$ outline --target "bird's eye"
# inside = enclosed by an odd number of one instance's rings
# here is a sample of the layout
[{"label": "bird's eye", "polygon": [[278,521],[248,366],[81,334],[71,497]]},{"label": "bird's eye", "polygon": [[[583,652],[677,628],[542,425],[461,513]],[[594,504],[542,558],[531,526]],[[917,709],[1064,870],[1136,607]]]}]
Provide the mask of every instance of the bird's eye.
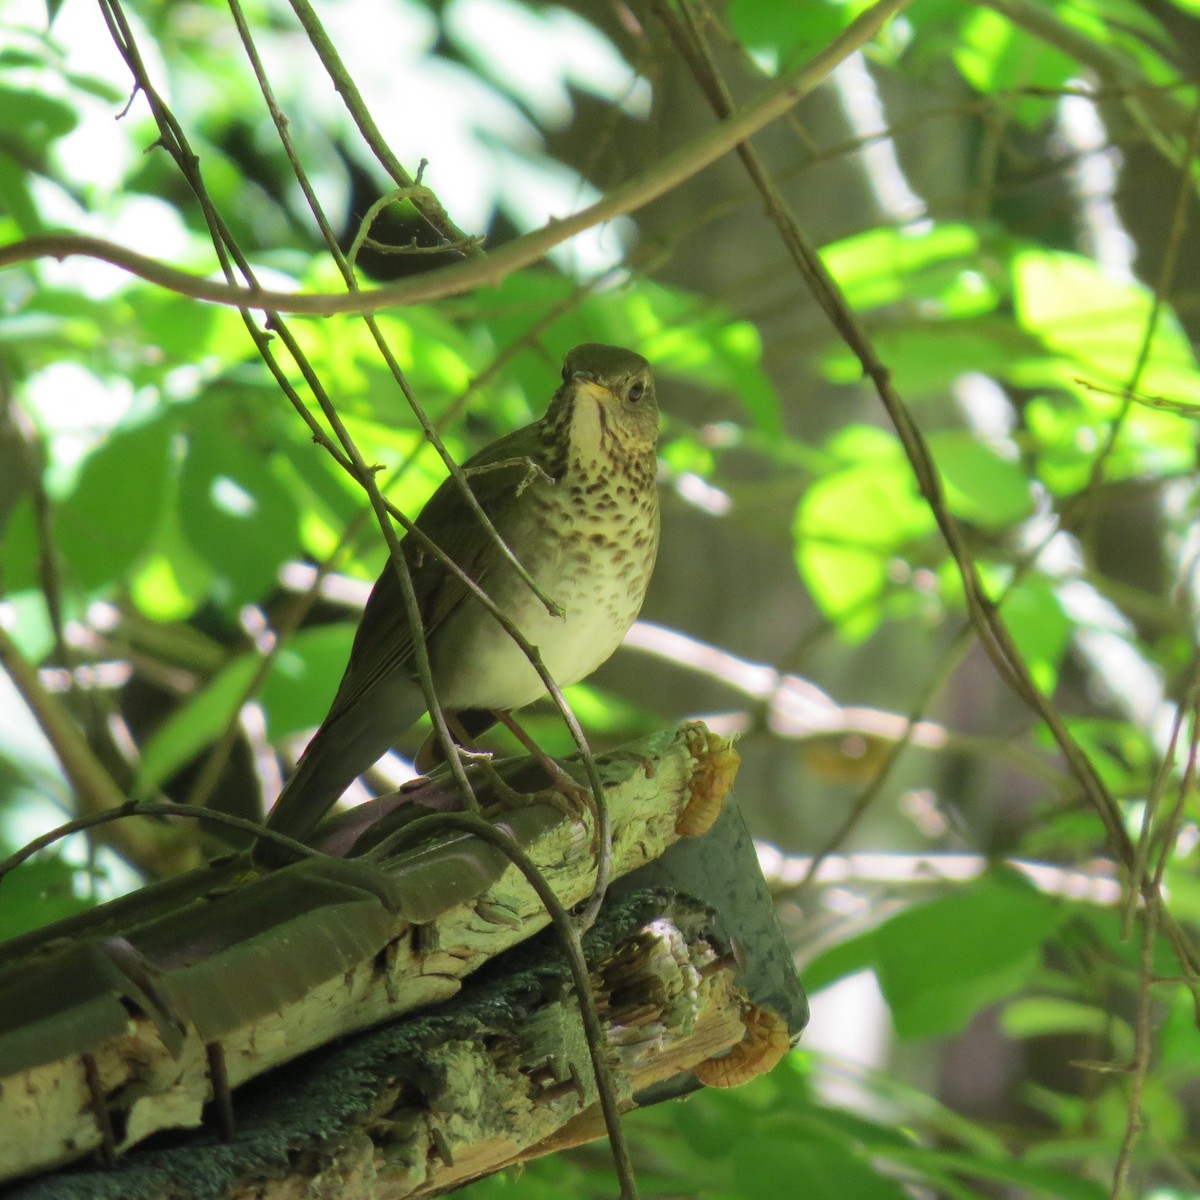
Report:
[{"label": "bird's eye", "polygon": [[645,390],[643,382],[635,382],[630,388],[628,394],[629,401],[636,403],[642,399]]},{"label": "bird's eye", "polygon": [[572,374],[572,372],[568,361],[564,361],[562,372],[562,381],[564,384],[570,381]]}]

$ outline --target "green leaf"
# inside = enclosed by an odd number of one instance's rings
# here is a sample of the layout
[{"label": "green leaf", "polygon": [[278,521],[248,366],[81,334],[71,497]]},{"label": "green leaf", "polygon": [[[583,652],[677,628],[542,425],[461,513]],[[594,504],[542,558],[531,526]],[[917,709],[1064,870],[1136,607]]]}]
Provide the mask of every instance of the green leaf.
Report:
[{"label": "green leaf", "polygon": [[189,545],[213,571],[215,600],[231,609],[259,598],[274,585],[279,566],[297,551],[299,543],[299,515],[293,495],[277,480],[267,456],[245,447],[235,436],[202,426],[190,436],[179,482],[180,527]]},{"label": "green leaf", "polygon": [[293,636],[278,653],[259,697],[267,716],[270,736],[274,740],[302,730],[315,728],[324,719],[347,663],[356,627],[353,623],[339,623],[301,631]]},{"label": "green leaf", "polygon": [[797,566],[815,602],[849,641],[862,640],[876,627],[881,615],[880,606],[890,586],[892,559],[902,558],[911,545],[936,529],[932,514],[917,489],[912,472],[895,437],[867,426],[851,426],[841,431],[828,444],[833,456],[846,465],[810,486],[798,506],[793,526]]},{"label": "green leaf", "polygon": [[999,293],[981,269],[981,239],[977,230],[964,224],[939,224],[927,230],[911,231],[888,228],[872,229],[822,248],[821,259],[845,294],[847,301],[859,312],[907,302],[921,302],[923,319],[975,316],[996,308]]},{"label": "green leaf", "polygon": [[170,458],[171,428],[165,420],[156,420],[120,429],[88,456],[68,497],[55,509],[56,540],[72,582],[88,591],[97,590],[125,578],[139,557],[149,548],[166,506],[171,469]]},{"label": "green leaf", "polygon": [[72,131],[78,122],[78,116],[70,104],[58,98],[30,90],[14,88],[0,83],[0,112],[4,112],[5,126],[15,141],[21,141],[35,157],[35,161],[40,161],[48,144]]},{"label": "green leaf", "polygon": [[168,356],[182,361],[195,363],[214,358],[227,363],[239,362],[251,356],[252,346],[241,317],[235,310],[220,305],[206,305],[158,288],[137,287],[124,296],[145,344],[158,348]]},{"label": "green leaf", "polygon": [[835,943],[812,959],[801,971],[802,980],[807,991],[812,994],[842,979],[868,969],[873,969],[876,961],[874,930],[866,932]]},{"label": "green leaf", "polygon": [[1186,986],[1180,985],[1171,993],[1160,987],[1157,992],[1161,1003],[1167,1005],[1167,1014],[1160,1028],[1157,1047],[1159,1065],[1166,1070],[1175,1069],[1190,1073],[1200,1059],[1200,1031],[1197,1027],[1193,996]]},{"label": "green leaf", "polygon": [[5,589],[3,593],[3,618],[14,626],[9,633],[24,658],[31,662],[41,662],[54,647],[55,638],[46,604],[46,597],[40,587],[28,587],[21,590]]},{"label": "green leaf", "polygon": [[178,507],[170,506],[164,515],[156,537],[145,559],[138,564],[128,580],[130,597],[139,610],[150,619],[161,622],[180,621],[190,617],[211,593],[214,574],[212,570],[188,545],[179,527]]},{"label": "green leaf", "polygon": [[77,893],[76,889],[81,873],[77,867],[57,857],[50,856],[28,861],[7,874],[4,880],[4,903],[0,905],[0,942],[73,915],[94,906],[95,901]]},{"label": "green leaf", "polygon": [[190,761],[219,736],[238,710],[259,662],[257,654],[243,654],[234,659],[191,699],[177,709],[162,723],[143,747],[133,793],[135,798],[144,798],[152,793],[176,771]]},{"label": "green leaf", "polygon": [[[1066,720],[1068,729],[1108,789],[1117,795],[1134,795],[1148,788],[1159,754],[1151,745],[1147,731],[1124,721],[1097,717],[1071,717]],[[1041,744],[1048,752],[1055,744],[1043,728],[1038,735]]]},{"label": "green leaf", "polygon": [[[1017,364],[1008,374],[1021,387],[1027,381],[1038,387],[1052,378],[1064,389],[1054,394],[1035,396],[1025,406],[1025,420],[1035,448],[1038,477],[1055,493],[1063,496],[1080,490],[1090,482],[1096,455],[1109,444],[1113,422],[1120,413],[1120,402],[1083,389],[1074,382],[1080,368],[1064,363],[1031,369],[1031,363]],[[1166,477],[1188,473],[1194,462],[1197,432],[1195,422],[1134,404],[1121,423],[1117,437],[1104,458],[1103,478],[1110,480],[1148,476]]]},{"label": "green leaf", "polygon": [[949,1171],[967,1181],[985,1181],[1008,1186],[1024,1200],[1036,1200],[1040,1196],[1050,1200],[1106,1200],[1108,1188],[1093,1180],[1082,1178],[1070,1172],[1014,1158],[989,1158],[978,1155],[921,1149],[894,1156],[900,1161],[917,1172]]},{"label": "green leaf", "polygon": [[889,1004],[898,1036],[907,1039],[960,1032],[982,1008],[1022,988],[1036,968],[1042,943],[1064,918],[1064,909],[1055,901],[1038,892],[1015,873],[997,870],[988,873],[952,895],[905,910],[875,930],[878,974],[881,988]]},{"label": "green leaf", "polygon": [[[1086,952],[1094,955],[1098,947],[1113,962],[1119,964],[1131,974],[1142,970],[1140,937],[1129,938],[1124,925],[1123,913],[1118,909],[1089,907],[1081,915],[1084,919],[1077,925],[1068,926],[1063,932],[1063,943],[1073,951],[1086,948]],[[1178,963],[1168,939],[1160,938],[1155,941],[1150,971],[1153,976],[1167,978],[1178,972]]]},{"label": "green leaf", "polygon": [[[961,42],[953,59],[963,76],[978,92],[987,95],[1033,88],[1058,90],[1081,70],[1073,59],[991,9],[976,9],[960,29]],[[1055,98],[1021,95],[1009,100],[1010,110],[1018,121],[1031,128],[1037,128],[1053,118]]]},{"label": "green leaf", "polygon": [[0,148],[0,212],[9,214],[22,235],[29,236],[42,230],[43,223],[29,188],[29,176],[25,169],[7,152]]},{"label": "green leaf", "polygon": [[1000,614],[1039,688],[1047,695],[1052,695],[1057,682],[1058,671],[1069,646],[1073,630],[1072,622],[1064,610],[1056,589],[1046,580],[1031,578],[1012,586],[1001,604]]},{"label": "green leaf", "polygon": [[1000,1017],[1000,1029],[1010,1038],[1021,1039],[1073,1033],[1085,1033],[1108,1041],[1114,1061],[1131,1061],[1134,1051],[1134,1037],[1129,1024],[1101,1006],[1050,996],[1015,999],[1005,1006]]},{"label": "green leaf", "polygon": [[740,43],[768,73],[774,74],[802,56],[812,54],[840,33],[848,18],[848,6],[826,3],[765,3],[761,0],[730,0],[726,10],[730,27]]},{"label": "green leaf", "polygon": [[1055,0],[1055,13],[1064,24],[1077,30],[1092,42],[1107,46],[1134,61],[1145,75],[1147,83],[1171,88],[1180,105],[1190,108],[1195,104],[1195,93],[1180,86],[1176,40],[1158,19],[1138,0]]},{"label": "green leaf", "polygon": [[[1024,335],[1007,317],[985,317],[924,324],[916,319],[883,327],[872,337],[876,351],[892,375],[895,388],[912,403],[932,398],[940,401],[957,378],[972,371],[1004,378],[1016,355],[1028,355],[1036,351],[1036,343]],[[862,364],[848,348],[839,343],[823,351],[820,362],[823,375],[834,383],[858,384],[862,377]]]},{"label": "green leaf", "polygon": [[1019,463],[1003,457],[964,430],[931,432],[926,440],[941,475],[948,507],[953,514],[988,530],[999,530],[1021,522],[1032,514],[1034,506],[1027,475]]},{"label": "green leaf", "polygon": [[762,1121],[748,1127],[736,1141],[732,1157],[734,1194],[756,1200],[766,1197],[802,1196],[807,1200],[904,1200],[906,1193],[897,1182],[880,1174],[854,1144],[829,1133],[825,1128],[811,1121],[796,1121],[774,1130]]},{"label": "green leaf", "polygon": [[[1153,294],[1143,285],[1112,277],[1095,262],[1079,255],[1030,247],[1016,253],[1011,261],[1014,302],[1019,324],[1055,352],[1070,359],[1091,381],[1123,388],[1137,364],[1154,305]],[[1139,379],[1139,391],[1150,394],[1195,395],[1200,386],[1200,380],[1189,338],[1168,306],[1159,312],[1147,360]],[[1111,410],[1118,404],[1097,398],[1096,402]]]}]

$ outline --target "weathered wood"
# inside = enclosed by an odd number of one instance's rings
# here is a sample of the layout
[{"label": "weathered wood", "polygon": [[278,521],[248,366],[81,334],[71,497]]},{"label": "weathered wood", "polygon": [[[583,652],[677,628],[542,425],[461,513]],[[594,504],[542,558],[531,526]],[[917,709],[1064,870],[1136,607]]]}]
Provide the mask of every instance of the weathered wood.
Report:
[{"label": "weathered wood", "polygon": [[[170,1149],[147,1147],[123,1158],[114,1169],[71,1170],[17,1187],[13,1200],[127,1200],[132,1197],[169,1197],[189,1200],[252,1197],[270,1200],[307,1196],[394,1198],[434,1196],[513,1163],[603,1135],[603,1128],[576,1002],[561,949],[549,931],[488,967],[463,995],[430,1013],[416,1014],[299,1060],[244,1088],[235,1097],[235,1137],[223,1144],[212,1129],[194,1133]],[[670,892],[640,892],[606,908],[586,944],[594,989],[609,1042],[611,1060],[626,1109],[636,1107],[648,1087],[702,1065],[744,1040],[747,999],[735,983],[733,957],[714,939],[708,907]]]},{"label": "weathered wood", "polygon": [[[189,878],[116,902],[0,950],[0,1180],[52,1167],[102,1148],[117,1155],[158,1130],[198,1125],[209,1100],[215,1053],[232,1088],[333,1039],[454,996],[468,973],[545,926],[547,918],[528,881],[495,850],[465,835],[450,835],[382,861],[310,859],[264,875],[239,860],[217,864]],[[707,814],[710,793],[728,789],[736,759],[726,741],[693,722],[600,760],[613,831],[614,874],[622,875],[656,858],[678,838],[677,823],[697,805]],[[592,813],[574,821],[550,805],[533,805],[496,819],[522,845],[567,907],[587,898],[593,878]]]}]

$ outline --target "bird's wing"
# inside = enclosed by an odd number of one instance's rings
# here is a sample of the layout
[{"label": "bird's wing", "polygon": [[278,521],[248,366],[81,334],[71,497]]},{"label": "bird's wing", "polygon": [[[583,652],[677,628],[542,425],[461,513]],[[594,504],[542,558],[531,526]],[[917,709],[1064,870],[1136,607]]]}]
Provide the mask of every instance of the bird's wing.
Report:
[{"label": "bird's wing", "polygon": [[[354,641],[346,671],[324,725],[328,725],[385,678],[400,670],[412,675],[412,637],[395,568],[389,560],[372,590]],[[426,504],[415,523],[478,584],[483,585],[496,553],[490,539],[462,498],[457,481],[447,477]],[[504,522],[496,520],[499,512],[528,474],[527,460],[537,447],[536,426],[527,426],[493,442],[463,464],[473,492],[502,537],[505,533]],[[470,592],[410,534],[401,543],[413,582],[426,641],[452,615]],[[502,463],[493,470],[478,469]]]}]

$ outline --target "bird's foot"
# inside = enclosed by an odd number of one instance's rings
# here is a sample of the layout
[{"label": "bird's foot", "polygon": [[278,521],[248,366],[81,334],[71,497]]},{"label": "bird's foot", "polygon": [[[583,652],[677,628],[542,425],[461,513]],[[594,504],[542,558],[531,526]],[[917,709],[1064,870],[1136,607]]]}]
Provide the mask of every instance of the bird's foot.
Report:
[{"label": "bird's foot", "polygon": [[552,760],[547,759],[540,764],[551,776],[550,787],[532,791],[523,791],[514,787],[504,778],[490,761],[481,765],[489,777],[490,787],[496,802],[484,808],[484,815],[490,817],[514,808],[538,804],[549,804],[571,820],[579,820],[586,809],[589,791],[572,778],[564,769]]}]

